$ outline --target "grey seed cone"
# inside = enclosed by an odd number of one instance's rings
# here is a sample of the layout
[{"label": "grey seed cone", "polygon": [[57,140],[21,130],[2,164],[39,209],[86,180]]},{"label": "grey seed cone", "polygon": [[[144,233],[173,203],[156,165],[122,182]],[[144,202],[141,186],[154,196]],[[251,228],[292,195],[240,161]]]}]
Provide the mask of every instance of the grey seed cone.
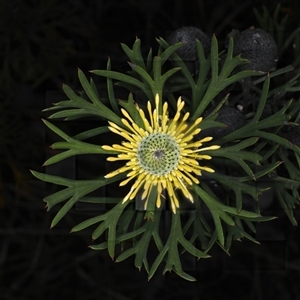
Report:
[{"label": "grey seed cone", "polygon": [[205,136],[211,136],[215,139],[218,139],[240,128],[246,124],[246,119],[243,113],[240,112],[240,111],[233,107],[227,106],[223,106],[220,110],[218,115],[215,121],[222,123],[226,125],[226,127],[222,128],[220,127],[210,128],[200,133],[204,135]]},{"label": "grey seed cone", "polygon": [[195,27],[182,27],[171,33],[171,35],[167,38],[167,42],[171,45],[181,42],[184,44],[175,52],[181,57],[182,61],[197,61],[196,40],[197,39],[200,41],[204,49],[205,55],[207,56],[210,50],[210,41],[206,34],[199,29]]},{"label": "grey seed cone", "polygon": [[249,60],[249,63],[241,67],[243,69],[248,69],[266,72],[268,72],[274,67],[278,53],[277,46],[272,36],[263,30],[259,28],[252,28],[252,27],[238,34],[234,43],[234,55],[238,55],[241,54],[241,57]]}]

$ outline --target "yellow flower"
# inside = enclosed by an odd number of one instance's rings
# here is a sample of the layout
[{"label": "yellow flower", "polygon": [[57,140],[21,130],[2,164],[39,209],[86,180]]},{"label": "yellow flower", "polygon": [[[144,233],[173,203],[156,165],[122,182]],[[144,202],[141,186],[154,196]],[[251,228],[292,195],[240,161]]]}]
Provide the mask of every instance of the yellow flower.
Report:
[{"label": "yellow flower", "polygon": [[147,209],[148,200],[151,191],[154,187],[157,191],[156,206],[159,208],[161,204],[162,190],[167,190],[172,210],[175,214],[179,205],[179,201],[176,190],[180,190],[186,198],[193,202],[193,195],[189,192],[188,187],[194,184],[199,184],[199,180],[194,175],[201,176],[201,171],[214,172],[214,170],[208,167],[200,165],[198,161],[203,159],[207,160],[211,159],[211,156],[198,154],[202,151],[220,149],[217,145],[201,148],[202,144],[212,140],[212,137],[207,137],[194,142],[194,137],[202,130],[198,127],[203,118],[196,119],[192,125],[188,124],[187,120],[190,114],[186,112],[181,119],[181,112],[185,104],[179,96],[177,103],[177,111],[173,119],[169,119],[168,114],[168,105],[166,101],[163,105],[161,114],[159,114],[159,103],[160,101],[158,93],[155,98],[155,108],[152,112],[151,104],[149,100],[147,106],[149,117],[149,121],[145,116],[144,111],[137,106],[136,108],[143,122],[144,128],[139,127],[125,110],[121,109],[123,114],[126,118],[121,119],[125,129],[111,122],[109,128],[113,132],[124,138],[122,145],[102,146],[103,149],[116,151],[120,153],[115,157],[108,157],[107,161],[114,161],[123,160],[127,161],[124,166],[106,175],[105,178],[110,178],[126,171],[128,178],[120,183],[122,187],[132,180],[135,180],[129,192],[122,201],[124,203],[135,198],[139,190],[143,188],[142,200],[145,200],[144,208]]}]

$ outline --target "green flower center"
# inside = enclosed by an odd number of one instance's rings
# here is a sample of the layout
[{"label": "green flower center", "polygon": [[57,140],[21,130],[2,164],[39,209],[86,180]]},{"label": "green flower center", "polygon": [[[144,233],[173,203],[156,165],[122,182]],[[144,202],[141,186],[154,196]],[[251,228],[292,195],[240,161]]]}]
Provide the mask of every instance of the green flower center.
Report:
[{"label": "green flower center", "polygon": [[143,139],[140,143],[138,147],[137,156],[141,167],[149,173],[155,175],[164,175],[170,173],[177,165],[179,161],[180,157],[180,149],[178,143],[169,135],[165,133],[153,133]]}]

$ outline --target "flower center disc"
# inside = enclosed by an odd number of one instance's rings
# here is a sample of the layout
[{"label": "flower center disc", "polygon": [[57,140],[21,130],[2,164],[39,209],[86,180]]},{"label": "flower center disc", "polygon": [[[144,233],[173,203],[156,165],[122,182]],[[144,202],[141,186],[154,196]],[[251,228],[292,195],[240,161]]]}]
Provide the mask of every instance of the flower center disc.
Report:
[{"label": "flower center disc", "polygon": [[149,173],[153,175],[164,175],[170,173],[177,165],[180,159],[180,149],[178,143],[169,135],[165,133],[153,133],[143,139],[140,143],[138,147],[138,153],[137,157],[142,168]]}]

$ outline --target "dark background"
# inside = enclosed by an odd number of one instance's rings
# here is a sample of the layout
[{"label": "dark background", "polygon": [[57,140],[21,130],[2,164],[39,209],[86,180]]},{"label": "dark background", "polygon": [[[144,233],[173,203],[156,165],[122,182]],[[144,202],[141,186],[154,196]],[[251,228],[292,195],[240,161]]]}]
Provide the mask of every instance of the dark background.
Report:
[{"label": "dark background", "polygon": [[[127,70],[126,58],[120,46],[120,42],[132,46],[136,36],[142,40],[142,50],[146,53],[150,47],[156,48],[155,37],[165,37],[173,30],[185,25],[197,26],[210,36],[215,32],[221,46],[231,29],[244,30],[257,23],[253,14],[253,7],[260,9],[265,4],[271,12],[278,3],[282,3],[281,13],[290,15],[287,30],[293,31],[299,24],[299,1],[219,1],[125,0],[121,1],[89,0],[31,0],[0,0],[0,202],[0,300],[13,299],[27,300],[36,299],[74,299],[78,300],[99,299],[123,300],[138,299],[207,299],[300,299],[300,266],[299,227],[293,227],[282,212],[272,205],[266,213],[279,216],[277,220],[258,226],[256,238],[261,242],[260,246],[245,241],[233,243],[230,258],[216,246],[211,251],[212,258],[197,262],[189,259],[184,262],[184,269],[198,279],[196,283],[187,282],[173,274],[157,275],[148,283],[146,272],[135,269],[131,259],[119,264],[112,262],[107,253],[89,250],[86,246],[92,243],[89,233],[69,234],[70,229],[83,217],[88,217],[96,213],[77,206],[53,229],[48,229],[56,209],[47,213],[42,199],[56,189],[33,178],[28,169],[74,178],[89,176],[98,170],[92,170],[89,160],[73,158],[48,168],[41,167],[46,158],[53,154],[48,147],[57,138],[48,131],[40,120],[43,115],[40,110],[65,98],[61,92],[61,84],[65,83],[76,89],[80,89],[77,79],[77,66],[85,71],[106,68],[107,57],[110,56],[114,70]],[[88,125],[83,122],[73,122],[68,125],[58,124],[71,131]],[[296,219],[300,221],[300,213],[296,210]]]}]

